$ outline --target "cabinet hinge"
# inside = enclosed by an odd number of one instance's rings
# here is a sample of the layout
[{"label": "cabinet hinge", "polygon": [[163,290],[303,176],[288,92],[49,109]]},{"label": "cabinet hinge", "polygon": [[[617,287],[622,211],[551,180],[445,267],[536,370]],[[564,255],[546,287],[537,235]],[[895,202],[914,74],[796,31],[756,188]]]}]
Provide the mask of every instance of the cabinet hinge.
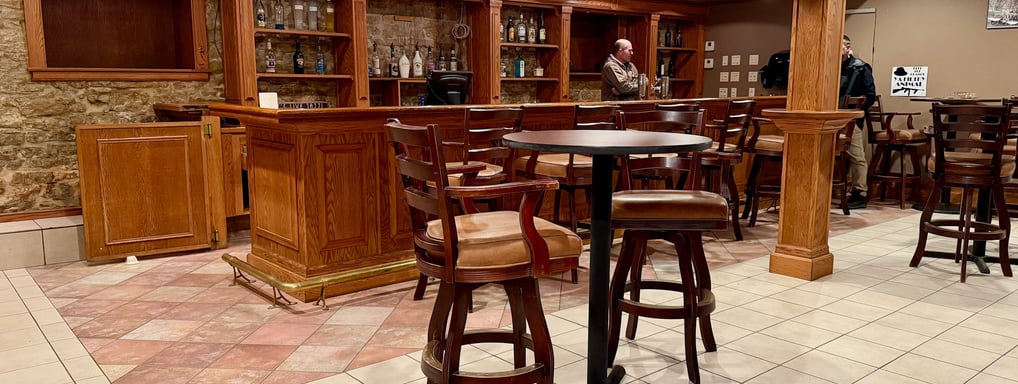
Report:
[{"label": "cabinet hinge", "polygon": [[218,229],[213,228],[211,239],[212,243],[218,243],[219,241],[219,234]]},{"label": "cabinet hinge", "polygon": [[203,125],[204,133],[205,136],[211,138],[213,134],[212,125],[211,123],[207,123]]}]

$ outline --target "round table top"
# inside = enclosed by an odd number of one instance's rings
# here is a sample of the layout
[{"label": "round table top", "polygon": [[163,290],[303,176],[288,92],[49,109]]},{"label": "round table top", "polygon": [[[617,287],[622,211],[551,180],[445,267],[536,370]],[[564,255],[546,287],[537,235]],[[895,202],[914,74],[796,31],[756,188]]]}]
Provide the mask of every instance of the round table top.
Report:
[{"label": "round table top", "polygon": [[511,147],[540,151],[602,155],[613,155],[639,153],[679,153],[700,151],[709,148],[713,142],[710,138],[697,135],[663,132],[604,130],[546,130],[511,133],[504,136],[503,140]]},{"label": "round table top", "polygon": [[1003,98],[962,98],[950,96],[946,97],[918,97],[910,98],[910,101],[925,102],[936,102],[946,104],[972,104],[990,102],[1001,102]]}]

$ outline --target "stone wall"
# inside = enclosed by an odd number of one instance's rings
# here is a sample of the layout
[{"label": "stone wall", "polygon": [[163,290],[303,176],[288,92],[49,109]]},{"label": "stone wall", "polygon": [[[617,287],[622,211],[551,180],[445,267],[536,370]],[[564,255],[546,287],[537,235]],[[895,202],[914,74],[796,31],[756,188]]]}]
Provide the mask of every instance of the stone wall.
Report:
[{"label": "stone wall", "polygon": [[208,40],[210,45],[209,64],[211,80],[203,82],[32,82],[27,67],[28,60],[24,26],[25,22],[23,0],[0,0],[0,43],[4,48],[0,53],[0,213],[75,207],[81,206],[78,178],[74,127],[79,124],[148,122],[155,119],[151,104],[159,102],[181,102],[224,99],[221,53],[222,47],[217,18],[218,0],[208,0],[206,5]]}]

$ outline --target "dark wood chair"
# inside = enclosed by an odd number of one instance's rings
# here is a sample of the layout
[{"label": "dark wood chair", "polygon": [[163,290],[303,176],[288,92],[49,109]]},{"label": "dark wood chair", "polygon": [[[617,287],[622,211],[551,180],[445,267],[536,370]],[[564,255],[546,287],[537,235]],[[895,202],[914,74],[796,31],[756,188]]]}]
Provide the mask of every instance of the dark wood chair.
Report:
[{"label": "dark wood chair", "polygon": [[723,119],[717,120],[713,123],[704,125],[704,135],[711,137],[714,141],[714,146],[707,152],[716,152],[736,154],[732,156],[721,156],[714,158],[706,158],[702,164],[706,172],[705,184],[702,189],[713,191],[722,195],[728,200],[731,211],[731,226],[735,239],[741,241],[743,237],[739,221],[740,195],[734,175],[734,167],[741,163],[747,136],[756,102],[755,100],[732,100],[727,103],[727,108]]},{"label": "dark wood chair", "polygon": [[[850,149],[852,140],[855,133],[857,123],[856,120],[850,120],[840,131],[835,145],[834,172],[834,177],[832,177],[832,189],[839,197],[839,206],[842,210],[844,215],[850,215],[848,200],[850,193],[851,186],[849,178],[850,160],[848,152]],[[853,109],[862,110],[865,102],[865,96],[859,96],[855,97],[846,97],[840,106],[841,109]]]},{"label": "dark wood chair", "polygon": [[655,110],[680,111],[697,111],[701,109],[698,101],[693,103],[683,103],[667,104],[663,104],[659,103],[655,104]]},{"label": "dark wood chair", "polygon": [[[554,383],[553,349],[542,306],[537,278],[552,273],[556,266],[575,267],[583,245],[579,237],[567,229],[533,216],[542,193],[558,188],[555,180],[534,180],[483,186],[451,186],[440,137],[442,133],[437,125],[411,126],[392,119],[385,126],[394,149],[396,163],[402,178],[406,200],[409,206],[417,265],[423,274],[441,280],[429,326],[421,366],[429,383]],[[511,310],[512,329],[465,330],[473,290],[489,283],[499,284],[504,287]],[[462,345],[493,342],[512,344],[514,352],[514,370],[501,372],[467,372],[460,369]],[[518,211],[468,212],[457,217],[454,203],[458,200],[494,197],[506,194],[523,194]],[[459,169],[467,180],[484,169],[483,165]],[[526,349],[532,350],[533,362],[528,365]]]},{"label": "dark wood chair", "polygon": [[[930,138],[920,130],[913,127],[913,117],[921,114],[917,112],[906,113],[898,112],[887,112],[882,110],[880,96],[877,94],[875,103],[869,108],[866,126],[869,143],[876,146],[868,170],[869,200],[879,194],[881,202],[885,200],[889,184],[897,184],[899,189],[899,209],[905,209],[905,193],[906,185],[911,185],[911,201],[918,201],[922,182],[921,163]],[[903,115],[906,119],[906,129],[894,129],[892,118]],[[891,165],[896,154],[898,159],[898,171],[893,170]],[[905,157],[910,158],[911,174],[905,166]]]},{"label": "dark wood chair", "polygon": [[[640,181],[643,186],[657,181],[664,183],[666,188],[673,189],[682,185],[689,168],[689,157],[678,154],[635,154],[629,156],[628,166],[632,169],[620,175],[620,189],[632,189],[636,181]],[[664,132],[689,133],[702,133],[703,125],[703,111],[679,111],[651,110],[636,112],[618,112],[618,123],[619,129]]]},{"label": "dark wood chair", "polygon": [[[715,300],[711,290],[710,276],[702,242],[702,231],[725,230],[729,220],[729,209],[725,198],[716,193],[692,189],[684,190],[626,190],[613,194],[611,228],[625,230],[622,247],[610,285],[608,362],[614,360],[621,335],[623,311],[629,314],[626,337],[631,340],[635,338],[639,317],[682,319],[684,323],[684,344],[687,372],[690,382],[700,383],[696,345],[696,326],[699,321],[702,340],[707,351],[716,351],[717,347],[710,321],[710,313],[715,309]],[[642,266],[646,260],[647,240],[652,239],[664,239],[673,243],[678,257],[680,281],[646,280],[642,279]],[[641,290],[663,290],[682,293],[682,304],[652,304],[640,301]],[[692,187],[703,183],[700,158],[737,157],[736,153],[692,153],[689,182]],[[624,173],[632,167],[623,167]]]},{"label": "dark wood chair", "polygon": [[[1010,181],[1015,170],[1015,156],[1005,154],[1004,150],[1010,127],[1009,117],[1010,105],[1006,103],[998,106],[933,104],[933,130],[934,152],[926,163],[935,183],[921,214],[918,244],[909,265],[916,268],[926,251],[928,234],[956,238],[955,261],[961,263],[960,282],[966,282],[969,246],[972,241],[999,240],[999,260],[1004,276],[1012,276],[1008,252],[1010,221],[1003,190],[1004,184]],[[962,198],[958,219],[932,218],[939,200],[941,191],[950,187],[961,188]],[[989,193],[998,220],[995,225],[991,220],[984,222],[973,219],[973,196],[978,189],[986,189]]]},{"label": "dark wood chair", "polygon": [[761,127],[773,127],[774,123],[769,119],[761,117],[753,117],[750,132],[747,138],[744,152],[753,156],[747,181],[745,206],[742,213],[742,219],[749,219],[748,227],[755,226],[761,198],[767,198],[776,200],[780,199],[781,187],[781,170],[783,158],[784,135],[768,135],[762,134]]}]

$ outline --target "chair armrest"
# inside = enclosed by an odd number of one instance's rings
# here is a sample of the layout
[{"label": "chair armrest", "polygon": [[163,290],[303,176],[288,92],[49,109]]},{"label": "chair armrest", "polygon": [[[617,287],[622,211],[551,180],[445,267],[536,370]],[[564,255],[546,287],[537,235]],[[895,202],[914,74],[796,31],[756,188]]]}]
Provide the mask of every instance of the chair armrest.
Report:
[{"label": "chair armrest", "polygon": [[516,193],[539,192],[550,191],[558,189],[558,182],[551,179],[537,179],[531,180],[483,186],[451,186],[445,189],[449,198],[481,198],[494,197]]},{"label": "chair armrest", "polygon": [[452,141],[442,141],[442,146],[462,147],[466,145],[464,142]]},{"label": "chair armrest", "polygon": [[486,169],[486,164],[461,164],[463,165],[447,166],[447,174],[457,174],[478,173]]}]

